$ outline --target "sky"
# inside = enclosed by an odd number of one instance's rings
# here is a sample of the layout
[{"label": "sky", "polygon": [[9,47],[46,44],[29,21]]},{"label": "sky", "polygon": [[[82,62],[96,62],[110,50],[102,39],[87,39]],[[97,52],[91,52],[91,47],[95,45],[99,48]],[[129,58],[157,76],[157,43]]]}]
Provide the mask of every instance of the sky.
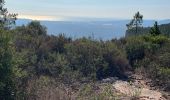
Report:
[{"label": "sky", "polygon": [[77,20],[98,19],[131,19],[136,12],[139,11],[144,17],[144,19],[155,19],[159,20],[166,19],[170,19],[170,0],[5,0],[6,2],[5,7],[7,7],[9,12],[12,13],[17,13],[19,18],[33,19],[36,20],[54,20],[58,21],[71,20]]}]

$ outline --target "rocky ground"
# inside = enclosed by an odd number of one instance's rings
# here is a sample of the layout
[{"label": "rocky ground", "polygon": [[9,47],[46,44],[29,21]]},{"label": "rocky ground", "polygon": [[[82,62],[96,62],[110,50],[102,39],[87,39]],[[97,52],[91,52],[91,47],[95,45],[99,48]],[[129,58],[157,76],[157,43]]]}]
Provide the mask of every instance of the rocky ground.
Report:
[{"label": "rocky ground", "polygon": [[136,85],[132,85],[125,81],[118,81],[114,83],[113,86],[117,91],[128,96],[133,97],[137,99],[137,98],[141,100],[165,100],[162,95],[163,94],[158,91],[147,89],[149,88],[134,86]]},{"label": "rocky ground", "polygon": [[[119,78],[115,77],[107,78],[97,82],[95,81],[94,83],[93,81],[89,82],[84,81],[82,82],[73,82],[73,84],[61,84],[60,82],[57,84],[47,85],[47,87],[43,87],[43,91],[42,89],[39,91],[35,92],[37,96],[36,100],[170,100],[170,94],[162,91],[157,88],[157,87],[153,85],[151,80],[149,79],[147,79],[141,75],[137,74],[132,74],[131,77],[130,76],[128,80],[120,80]],[[28,99],[31,100],[33,99]]]},{"label": "rocky ground", "polygon": [[131,99],[134,98],[136,100],[170,100],[169,96],[167,95],[170,95],[170,94],[166,94],[157,89],[154,85],[153,86],[151,80],[147,79],[142,77],[142,75],[139,75],[135,74],[131,76],[131,78],[132,80],[128,82],[126,81],[117,80],[117,81],[113,83],[113,87],[119,92],[125,95],[132,97]]}]

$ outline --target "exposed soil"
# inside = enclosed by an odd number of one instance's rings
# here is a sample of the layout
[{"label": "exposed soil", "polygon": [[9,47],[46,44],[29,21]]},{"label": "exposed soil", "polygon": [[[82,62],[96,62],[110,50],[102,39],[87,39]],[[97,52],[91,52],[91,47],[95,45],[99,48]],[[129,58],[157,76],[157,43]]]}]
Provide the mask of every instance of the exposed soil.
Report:
[{"label": "exposed soil", "polygon": [[163,94],[157,89],[152,84],[151,80],[145,78],[141,75],[139,75],[135,74],[131,76],[132,80],[133,81],[126,82],[128,81],[123,81],[119,80],[114,83],[113,82],[113,87],[119,92],[130,97],[134,98],[136,100],[169,100],[169,98],[165,98]]}]

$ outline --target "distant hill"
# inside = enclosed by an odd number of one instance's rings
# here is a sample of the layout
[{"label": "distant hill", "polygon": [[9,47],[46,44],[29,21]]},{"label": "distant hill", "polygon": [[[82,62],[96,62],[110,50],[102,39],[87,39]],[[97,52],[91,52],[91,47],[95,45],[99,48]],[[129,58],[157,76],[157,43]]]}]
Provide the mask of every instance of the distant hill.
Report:
[{"label": "distant hill", "polygon": [[[41,21],[41,24],[47,27],[47,31],[49,35],[50,34],[56,35],[62,33],[63,33],[68,36],[73,38],[86,37],[93,37],[96,39],[109,40],[113,38],[117,38],[124,37],[126,32],[126,24],[129,23],[130,20],[118,20],[114,19],[116,20],[111,20],[93,21]],[[16,21],[16,25],[18,26],[22,26],[20,25],[26,24],[32,21],[28,19],[19,19]],[[154,20],[145,20],[143,24],[146,27],[152,26],[154,22]],[[163,20],[159,21],[160,24],[164,24],[169,22],[170,24],[170,20]]]},{"label": "distant hill", "polygon": [[[135,29],[131,29],[126,31],[126,36],[139,35],[144,34],[148,34],[151,28],[152,27],[142,27],[144,28],[140,28],[139,27],[138,32],[136,35]],[[159,25],[159,30],[160,28],[161,33],[165,34],[170,35],[170,23],[166,24],[163,24]]]}]

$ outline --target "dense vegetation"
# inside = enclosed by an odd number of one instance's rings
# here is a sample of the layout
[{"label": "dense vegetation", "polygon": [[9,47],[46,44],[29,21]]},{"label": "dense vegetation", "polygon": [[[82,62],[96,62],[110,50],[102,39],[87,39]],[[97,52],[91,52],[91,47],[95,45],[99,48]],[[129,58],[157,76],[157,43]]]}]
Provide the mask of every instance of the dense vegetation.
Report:
[{"label": "dense vegetation", "polygon": [[[13,29],[7,28],[3,28],[7,26],[3,26],[5,22],[1,22],[0,37],[0,99],[3,100],[34,100],[42,97],[50,92],[59,91],[54,89],[57,85],[61,91],[62,89],[60,84],[64,84],[65,87],[69,87],[77,83],[85,83],[96,82],[108,77],[117,77],[121,79],[128,79],[129,72],[134,72],[139,70],[147,77],[153,79],[153,83],[154,83],[161,88],[169,92],[170,90],[170,37],[158,32],[158,26],[154,25],[150,34],[143,35],[137,36],[131,36],[119,39],[114,39],[109,41],[95,40],[91,38],[82,38],[73,40],[73,39],[61,34],[57,36],[48,35],[45,27],[41,25],[39,21],[34,21],[26,25],[21,26]],[[88,88],[86,88],[81,90],[92,91]]]},{"label": "dense vegetation", "polygon": [[[146,34],[150,34],[151,27],[140,27],[138,28],[138,32],[136,35],[136,29],[134,28],[130,29],[126,31],[126,36],[140,35]],[[165,24],[159,25],[158,26],[162,34],[169,35],[170,35],[170,22],[169,24]]]},{"label": "dense vegetation", "polygon": [[[170,65],[169,61],[170,57],[170,37],[161,34],[159,35],[152,35],[134,36],[118,39],[120,40],[114,39],[110,41],[102,41],[94,40],[90,38],[84,38],[73,40],[61,34],[57,36],[49,35],[46,34],[46,28],[36,21],[34,21],[25,26],[18,27],[13,30],[8,30],[6,31],[1,29],[1,38],[0,36],[1,50],[0,48],[1,56],[0,64],[1,66],[1,91],[1,98],[6,98],[4,95],[7,95],[7,98],[11,95],[21,99],[31,97],[33,92],[38,91],[35,89],[41,89],[40,87],[35,88],[37,84],[42,84],[51,78],[58,82],[70,85],[76,82],[87,82],[100,80],[104,78],[111,77],[118,77],[121,79],[127,79],[128,71],[134,71],[139,68],[147,77],[152,78],[155,84],[159,86],[163,84],[162,88],[164,88],[169,91]],[[37,81],[44,77],[46,78],[40,81],[44,82]]]}]

